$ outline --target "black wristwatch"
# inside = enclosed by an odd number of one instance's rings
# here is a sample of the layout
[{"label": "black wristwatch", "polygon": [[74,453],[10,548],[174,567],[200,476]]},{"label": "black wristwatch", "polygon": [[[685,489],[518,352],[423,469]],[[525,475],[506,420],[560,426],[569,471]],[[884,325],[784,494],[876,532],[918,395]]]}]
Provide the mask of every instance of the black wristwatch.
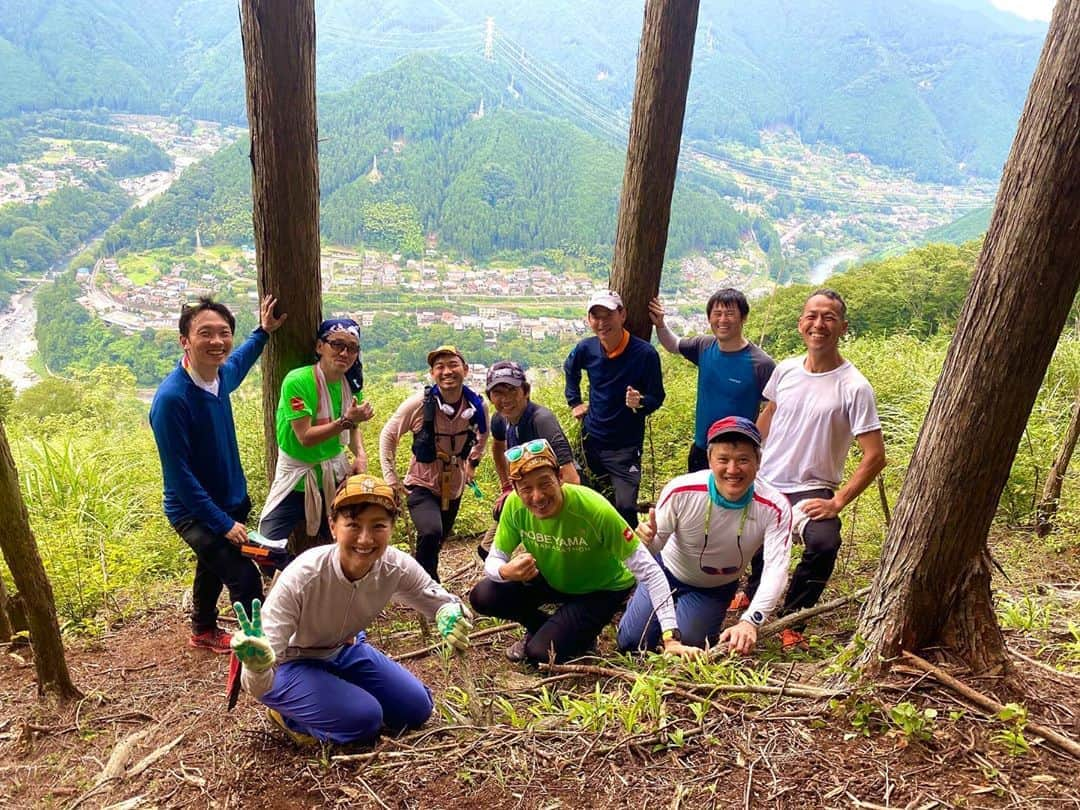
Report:
[{"label": "black wristwatch", "polygon": [[664,630],[662,633],[662,640],[665,642],[672,640],[677,642],[681,642],[681,632],[676,628],[674,629]]},{"label": "black wristwatch", "polygon": [[338,422],[342,430],[350,430],[355,428],[356,424],[351,420],[343,416],[339,418]]}]

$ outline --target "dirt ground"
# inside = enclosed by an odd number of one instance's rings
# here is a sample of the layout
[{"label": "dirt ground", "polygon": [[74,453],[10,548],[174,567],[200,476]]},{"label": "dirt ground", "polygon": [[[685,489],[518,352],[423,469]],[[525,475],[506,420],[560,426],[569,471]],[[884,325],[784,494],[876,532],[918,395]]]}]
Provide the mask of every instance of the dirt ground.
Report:
[{"label": "dirt ground", "polygon": [[[634,726],[618,708],[631,684],[609,674],[560,677],[507,663],[502,651],[520,630],[498,631],[478,640],[464,662],[428,653],[405,663],[431,687],[437,698],[436,713],[422,729],[399,739],[384,739],[374,748],[296,748],[246,695],[230,714],[223,699],[228,658],[187,648],[187,620],[176,596],[97,639],[68,639],[69,663],[84,699],[64,706],[38,701],[28,648],[0,648],[0,807],[37,808],[233,807],[534,808],[774,807],[785,808],[1080,807],[1080,762],[1042,743],[1030,729],[1024,734],[1031,753],[1013,757],[999,740],[1008,725],[992,719],[923,673],[899,667],[883,682],[862,685],[838,700],[770,695],[692,694],[697,674],[655,662],[638,664],[613,656],[610,636],[601,638],[602,659],[584,662],[616,670],[643,667],[683,684],[665,689],[659,722]],[[772,638],[742,670],[737,663],[725,671],[735,680],[768,662],[770,684],[836,684],[836,653],[849,639],[858,607],[850,604],[817,621],[810,653],[784,654]],[[1054,673],[1016,658],[1018,696],[999,681],[971,679],[943,658],[937,660],[982,693],[1025,702],[1030,718],[1080,740],[1080,676]],[[431,644],[409,610],[390,610],[368,635],[374,644],[396,656]],[[1026,561],[1008,589],[1032,589],[1043,579],[1077,589],[1076,549],[1069,555]],[[463,594],[479,574],[470,541],[459,541],[445,549],[442,566],[451,589]],[[924,740],[888,720],[890,709],[904,702],[935,711]],[[1056,647],[1030,635],[1007,630],[1012,649],[1052,665]],[[565,706],[606,706],[607,717],[590,722]],[[851,591],[865,581],[850,571],[829,593]],[[545,698],[565,710],[540,711]],[[1060,621],[1045,632],[1064,634]]]}]

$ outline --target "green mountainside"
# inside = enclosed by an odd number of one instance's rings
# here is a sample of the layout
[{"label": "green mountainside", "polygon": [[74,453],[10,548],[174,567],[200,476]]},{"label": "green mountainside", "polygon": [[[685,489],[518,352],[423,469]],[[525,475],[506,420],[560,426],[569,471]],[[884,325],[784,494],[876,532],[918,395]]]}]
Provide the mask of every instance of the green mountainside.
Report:
[{"label": "green mountainside", "polygon": [[[929,179],[952,180],[964,173],[996,178],[1006,156],[1046,27],[994,11],[987,0],[894,0],[886,4],[852,0],[756,1],[702,0],[685,129],[688,138],[707,145],[728,139],[752,144],[762,129],[789,124],[808,142],[824,141]],[[243,69],[236,6],[215,0],[0,0],[0,116],[28,109],[105,106],[117,110],[176,112],[239,123],[244,121]],[[625,119],[630,103],[642,14],[641,2],[612,4],[595,0],[558,0],[542,3],[459,0],[453,4],[421,0],[327,0],[317,5],[318,84],[321,95],[347,90],[361,76],[383,70],[411,51],[426,50],[446,55],[480,54],[486,15],[496,16],[493,64],[502,86],[512,85],[527,106],[567,118]]]},{"label": "green mountainside", "polygon": [[[369,245],[417,257],[425,249],[425,234],[434,234],[439,248],[472,258],[558,248],[581,256],[610,254],[624,158],[618,149],[567,122],[508,103],[481,117],[474,116],[482,95],[498,101],[499,81],[495,74],[478,72],[471,61],[420,55],[404,61],[382,73],[364,78],[349,90],[326,97],[320,109],[320,164],[323,236],[332,243]],[[237,144],[185,172],[167,194],[144,208],[132,210],[105,236],[109,250],[192,244],[197,226],[204,242],[250,242],[250,169],[246,144]],[[749,220],[724,201],[706,179],[682,178],[676,191],[668,254],[674,258],[692,250],[735,248],[753,226],[762,244],[778,243],[770,225]],[[781,269],[778,248],[772,254],[775,273]]]}]

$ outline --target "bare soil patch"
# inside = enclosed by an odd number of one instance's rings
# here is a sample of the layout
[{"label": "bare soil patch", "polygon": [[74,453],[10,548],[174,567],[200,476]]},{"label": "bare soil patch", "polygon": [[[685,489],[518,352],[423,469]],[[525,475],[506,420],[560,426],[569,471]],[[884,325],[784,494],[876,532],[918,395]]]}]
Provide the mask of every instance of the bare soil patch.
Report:
[{"label": "bare soil patch", "polygon": [[[660,686],[662,708],[654,721],[630,723],[630,683],[583,675],[559,680],[506,662],[502,650],[520,631],[502,631],[479,640],[464,662],[431,653],[405,662],[432,688],[440,706],[424,728],[399,739],[384,739],[374,748],[296,749],[266,718],[258,703],[243,695],[234,712],[225,713],[226,657],[187,648],[188,623],[177,598],[96,639],[69,639],[69,662],[85,699],[62,706],[38,700],[27,648],[0,648],[0,807],[395,807],[427,808],[714,807],[1080,807],[1079,763],[1027,736],[1030,754],[1012,757],[995,738],[1007,726],[985,717],[929,676],[900,667],[885,682],[861,685],[836,702],[784,696],[713,694],[702,711],[703,695],[663,687],[661,678],[694,684],[695,674],[654,661],[635,663],[614,656],[610,636],[601,638],[599,665],[647,671]],[[1005,702],[1022,698],[1032,718],[1080,739],[1080,680],[1018,660],[1013,687],[993,679],[973,680],[939,656],[936,660],[972,686]],[[747,677],[768,660],[770,684],[835,683],[835,651],[847,641],[858,609],[851,604],[815,623],[816,642],[810,653],[783,654],[774,638],[744,667],[729,667],[730,678]],[[391,608],[369,634],[372,642],[396,656],[430,645],[412,612]],[[1013,586],[1077,582],[1077,556],[1030,553]],[[479,574],[472,540],[448,544],[442,566],[451,589],[463,594]],[[938,711],[925,740],[903,733],[887,720],[890,709],[903,702]],[[1027,633],[1008,631],[1010,646],[1029,657],[1052,665],[1056,647]],[[1067,605],[1046,633],[1064,633],[1071,614]],[[865,582],[865,573],[836,581],[835,589],[852,589]],[[112,757],[113,779],[100,781]],[[479,701],[468,701],[469,677]]]}]

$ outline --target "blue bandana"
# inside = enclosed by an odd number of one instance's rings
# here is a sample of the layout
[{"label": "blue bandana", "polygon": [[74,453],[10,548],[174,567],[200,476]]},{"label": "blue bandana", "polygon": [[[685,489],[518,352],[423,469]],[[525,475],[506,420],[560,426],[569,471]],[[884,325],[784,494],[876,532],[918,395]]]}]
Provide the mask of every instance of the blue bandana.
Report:
[{"label": "blue bandana", "polygon": [[[317,335],[317,340],[326,341],[336,332],[353,335],[359,342],[361,338],[359,323],[349,318],[334,318],[322,321],[318,328]],[[363,376],[362,351],[359,351],[355,362],[345,373],[345,378],[354,394],[363,390]]]},{"label": "blue bandana", "polygon": [[749,503],[753,496],[754,492],[754,487],[752,483],[747,491],[742,497],[735,501],[729,500],[722,495],[718,490],[714,475],[708,476],[708,490],[711,501],[716,505],[729,509],[742,509]]}]

